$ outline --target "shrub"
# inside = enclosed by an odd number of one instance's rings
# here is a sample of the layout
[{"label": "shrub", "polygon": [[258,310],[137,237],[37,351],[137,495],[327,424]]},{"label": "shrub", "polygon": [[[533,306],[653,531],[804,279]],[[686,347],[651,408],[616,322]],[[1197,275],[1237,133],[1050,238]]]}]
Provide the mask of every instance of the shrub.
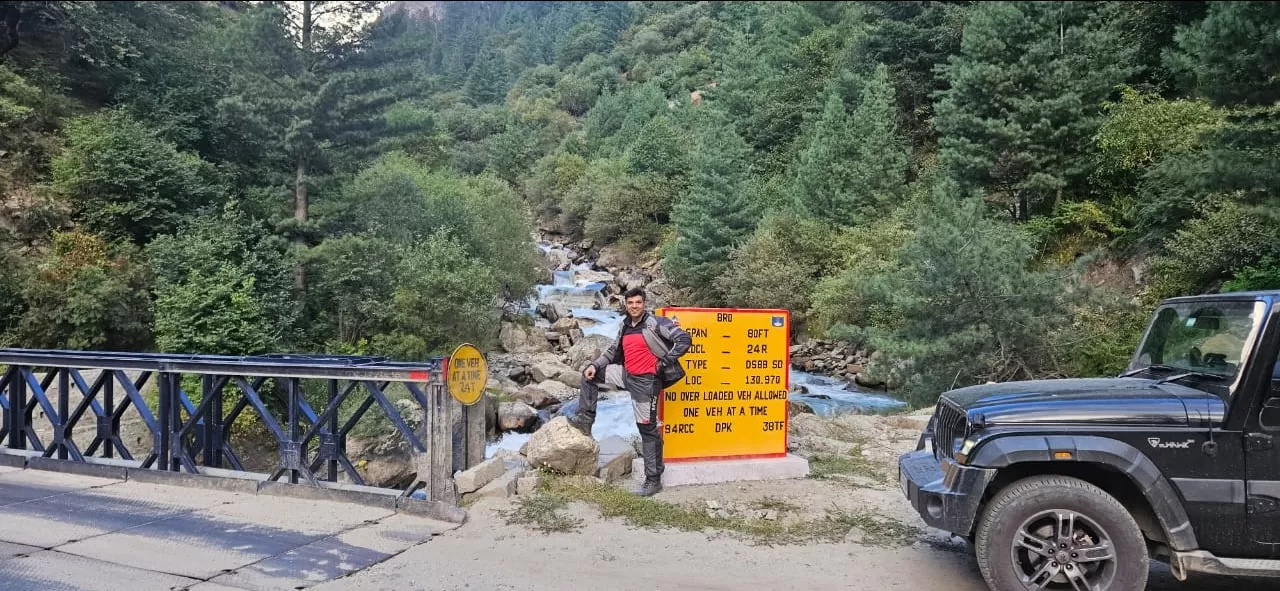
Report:
[{"label": "shrub", "polygon": [[22,299],[26,307],[17,328],[16,345],[32,348],[92,350],[145,350],[151,346],[151,303],[148,296],[150,280],[146,267],[135,262],[136,250],[126,245],[112,245],[100,236],[81,232],[54,234],[51,251],[40,260],[32,273],[28,274],[22,288]]},{"label": "shrub", "polygon": [[460,343],[469,342],[482,346],[488,344],[496,333],[498,319],[493,306],[493,296],[498,290],[498,282],[491,270],[468,255],[464,246],[444,232],[434,234],[407,252],[396,268],[396,285],[392,299],[390,313],[393,330],[372,339],[371,350],[400,359],[414,360],[445,352]]},{"label": "shrub", "polygon": [[750,238],[733,252],[727,272],[716,280],[720,291],[726,294],[726,303],[733,307],[782,308],[790,310],[798,323],[806,318],[810,307],[810,297],[817,282],[836,263],[832,229],[820,222],[788,210],[767,214]]},{"label": "shrub", "polygon": [[115,238],[128,238],[142,245],[153,236],[174,231],[184,216],[214,202],[223,191],[210,165],[193,154],[179,152],[174,145],[161,139],[156,133],[122,112],[113,111],[73,120],[66,132],[67,150],[52,162],[53,187],[73,204],[77,215],[92,231]]}]

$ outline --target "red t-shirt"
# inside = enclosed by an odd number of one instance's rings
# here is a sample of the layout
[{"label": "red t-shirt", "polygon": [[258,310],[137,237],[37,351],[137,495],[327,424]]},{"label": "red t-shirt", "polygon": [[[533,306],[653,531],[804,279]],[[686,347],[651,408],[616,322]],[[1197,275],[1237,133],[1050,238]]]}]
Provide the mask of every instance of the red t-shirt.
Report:
[{"label": "red t-shirt", "polygon": [[632,375],[651,375],[656,373],[658,359],[650,350],[643,337],[643,325],[636,327],[627,326],[623,331],[622,344],[625,370]]}]

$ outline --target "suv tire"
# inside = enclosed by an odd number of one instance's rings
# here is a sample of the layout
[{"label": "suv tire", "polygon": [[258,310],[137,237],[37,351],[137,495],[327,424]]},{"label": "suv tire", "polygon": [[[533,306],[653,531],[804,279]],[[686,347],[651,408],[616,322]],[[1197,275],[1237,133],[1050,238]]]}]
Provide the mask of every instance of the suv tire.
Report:
[{"label": "suv tire", "polygon": [[1115,498],[1088,482],[1066,476],[1036,476],[1020,480],[1004,488],[988,503],[977,528],[974,544],[977,561],[987,583],[994,591],[1024,591],[1028,589],[1073,589],[1073,580],[1080,584],[1082,578],[1098,591],[1141,591],[1145,588],[1149,567],[1145,538],[1132,516]]}]

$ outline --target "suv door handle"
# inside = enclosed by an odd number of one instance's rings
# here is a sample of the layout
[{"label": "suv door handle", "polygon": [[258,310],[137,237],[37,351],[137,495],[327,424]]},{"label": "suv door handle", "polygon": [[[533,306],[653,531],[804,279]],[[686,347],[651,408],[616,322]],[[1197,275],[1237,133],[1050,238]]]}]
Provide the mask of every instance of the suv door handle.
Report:
[{"label": "suv door handle", "polygon": [[1272,449],[1274,445],[1272,436],[1260,433],[1251,433],[1246,436],[1246,451],[1263,451]]}]

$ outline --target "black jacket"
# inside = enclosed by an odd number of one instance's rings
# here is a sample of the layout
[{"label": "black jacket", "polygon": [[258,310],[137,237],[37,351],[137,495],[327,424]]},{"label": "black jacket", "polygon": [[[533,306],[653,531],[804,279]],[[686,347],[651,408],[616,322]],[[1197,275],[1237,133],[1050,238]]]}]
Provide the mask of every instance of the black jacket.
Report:
[{"label": "black jacket", "polygon": [[[643,326],[642,333],[649,350],[658,358],[658,376],[664,387],[668,387],[683,378],[685,373],[678,360],[691,348],[692,340],[690,335],[678,327],[669,319],[647,313],[642,321]],[[622,340],[623,332],[630,321],[628,316],[623,322],[617,337],[611,345],[596,359],[592,363],[598,371],[603,371],[606,366],[619,363],[622,359]]]}]

